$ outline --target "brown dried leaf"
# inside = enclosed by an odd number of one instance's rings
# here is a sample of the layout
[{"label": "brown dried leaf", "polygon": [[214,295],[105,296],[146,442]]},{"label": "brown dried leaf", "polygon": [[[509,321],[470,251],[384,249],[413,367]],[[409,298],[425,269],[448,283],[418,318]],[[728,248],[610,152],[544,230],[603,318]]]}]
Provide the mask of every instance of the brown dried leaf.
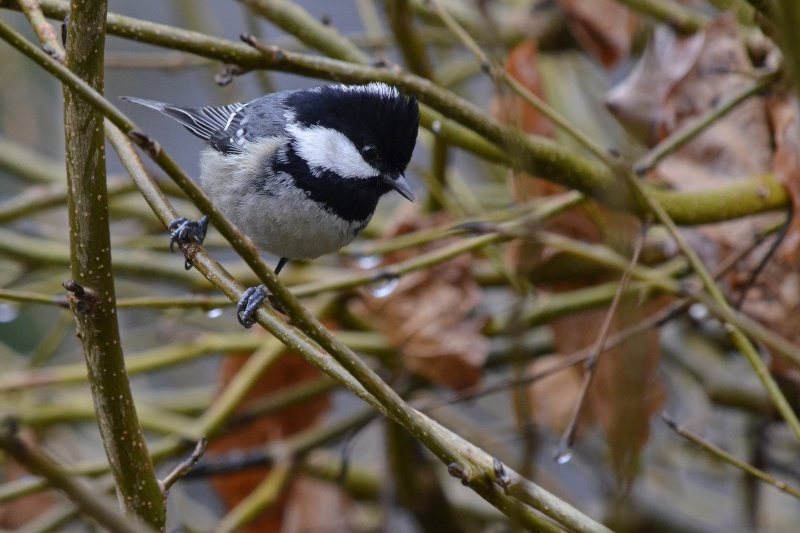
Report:
[{"label": "brown dried leaf", "polygon": [[[0,527],[4,530],[21,530],[25,524],[36,518],[54,505],[55,501],[53,495],[48,492],[39,492],[13,500],[7,503],[0,504]],[[4,463],[2,479],[6,482],[22,478],[31,474],[18,463],[10,459]],[[32,432],[24,431],[19,436],[25,441],[27,446],[34,447],[40,447]]]},{"label": "brown dried leaf", "polygon": [[331,533],[351,533],[354,529],[354,525],[350,523],[348,510],[351,502],[345,493],[337,487],[327,483],[304,476],[301,476],[293,482],[284,509],[283,522],[279,533],[304,533],[316,531]]},{"label": "brown dried leaf", "polygon": [[559,5],[566,15],[569,29],[580,45],[599,60],[607,68],[612,67],[629,53],[637,21],[635,15],[620,3],[613,0],[596,0],[589,2],[582,0],[558,0]]},{"label": "brown dried leaf", "polygon": [[[240,426],[211,441],[206,456],[210,461],[215,455],[235,451],[256,449],[267,442],[285,438],[317,424],[322,414],[329,408],[330,400],[326,394],[307,402],[290,407],[278,413],[261,417]],[[293,354],[287,354],[271,367],[248,395],[240,410],[261,398],[283,388],[317,378],[322,373],[300,357]],[[212,477],[211,483],[229,510],[249,495],[263,480],[271,469],[265,467],[248,469],[241,472]],[[286,507],[291,490],[287,490],[279,504],[267,510],[240,531],[246,533],[281,532]],[[220,382],[222,388],[229,383],[250,357],[246,354],[224,357],[220,371]]]},{"label": "brown dried leaf", "polygon": [[774,173],[779,176],[791,199],[793,207],[791,224],[781,245],[779,252],[782,260],[788,263],[797,263],[798,255],[800,248],[800,217],[796,216],[800,209],[800,114],[796,99],[783,96],[769,98],[766,103],[771,125],[775,147],[772,164]]},{"label": "brown dried leaf", "polygon": [[[709,110],[718,102],[751,85],[753,80],[741,73],[753,71],[738,25],[732,16],[726,15],[717,19],[700,34],[693,37],[680,37],[667,27],[657,27],[653,39],[629,78],[609,93],[607,100],[614,113],[625,123],[647,129],[649,144],[654,144],[688,121]],[[752,97],[659,164],[650,177],[681,190],[705,190],[719,187],[721,180],[732,181],[750,178],[771,170],[772,150],[769,124],[763,99]],[[712,269],[729,250],[748,241],[770,216],[749,218],[721,224],[703,226],[687,232],[698,245],[697,249]]]},{"label": "brown dried leaf", "polygon": [[[505,122],[513,124],[528,133],[553,138],[554,130],[552,123],[534,108],[515,95],[508,94],[494,103],[493,109],[496,116]],[[528,90],[540,98],[545,98],[538,68],[538,46],[535,40],[528,39],[519,43],[509,52],[505,66],[508,73]]]},{"label": "brown dried leaf", "polygon": [[[749,290],[742,306],[744,312],[795,345],[800,344],[800,314],[796,313],[800,305],[800,273],[795,259],[788,260],[777,254],[766,264],[755,282]],[[736,295],[751,277],[753,270],[766,252],[768,245],[763,245],[749,258],[736,267],[735,272],[728,277]],[[800,372],[795,364],[786,362],[779,356],[773,355],[769,360],[771,370],[774,374],[789,378],[800,384]]]},{"label": "brown dried leaf", "polygon": [[[626,485],[635,473],[636,460],[649,437],[650,419],[662,408],[665,398],[664,387],[658,375],[658,366],[660,355],[657,330],[652,330],[632,337],[623,343],[605,352],[600,358],[595,377],[588,394],[587,406],[605,432],[612,465],[619,479]],[[568,354],[594,344],[607,311],[603,309],[590,311],[558,319],[551,324],[554,330],[554,337],[559,353]],[[621,300],[610,334],[641,321],[642,316],[655,312],[662,303],[655,301],[639,304],[632,298]]]},{"label": "brown dried leaf", "polygon": [[[528,398],[531,408],[531,414],[537,424],[550,428],[555,434],[563,434],[569,424],[581,387],[582,378],[580,368],[576,366],[571,366],[532,383],[527,390]],[[526,374],[531,375],[546,371],[561,362],[562,356],[553,355],[536,358],[527,368]],[[581,428],[585,427],[588,421],[588,417],[583,417],[577,434],[580,439]]]},{"label": "brown dried leaf", "polygon": [[[471,275],[472,256],[463,255],[442,264],[403,276],[394,290],[388,296],[381,298],[374,296],[367,291],[361,291],[357,301],[351,302],[355,311],[367,317],[400,352],[404,365],[412,371],[434,382],[458,389],[474,385],[480,378],[482,368],[489,351],[489,342],[481,333],[487,319],[472,316],[482,299],[482,293]],[[441,214],[425,220],[412,204],[400,210],[393,229],[387,236],[394,236],[445,223],[446,215]],[[414,252],[406,251],[386,257],[388,264],[411,257]],[[435,246],[442,246],[447,242],[438,242]],[[427,246],[426,251],[435,247]]]},{"label": "brown dried leaf", "polygon": [[[494,114],[503,121],[517,126],[527,133],[552,138],[555,133],[552,123],[521,98],[509,94],[495,103]],[[506,61],[506,70],[531,92],[544,99],[544,94],[538,70],[538,49],[535,41],[527,39],[513,48]],[[548,220],[542,227],[549,231],[556,231],[573,237],[595,241],[599,239],[600,235],[596,222],[586,209],[582,207],[561,214]],[[559,185],[522,173],[514,173],[511,182],[513,200],[523,202],[534,198],[562,193],[567,189]],[[521,273],[529,273],[546,260],[552,258],[537,245],[521,240],[517,240],[508,245],[508,260]]]},{"label": "brown dried leaf", "polygon": [[606,97],[606,106],[630,132],[650,145],[654,145],[658,140],[664,136],[663,132],[673,130],[675,118],[672,110],[666,105],[667,97],[676,85],[690,70],[695,64],[705,41],[705,33],[699,32],[690,36],[680,36],[667,26],[659,26],[655,30],[639,61],[628,77],[610,91]]},{"label": "brown dried leaf", "polygon": [[[685,190],[719,187],[719,180],[733,180],[750,178],[770,169],[772,154],[769,126],[763,100],[759,98],[750,98],[705,131],[672,156],[665,159],[658,167],[658,175],[669,184]],[[668,121],[663,127],[663,134],[667,135],[686,121],[712,108],[714,104],[751,85],[753,80],[741,74],[753,70],[737,24],[733,16],[722,16],[705,30],[705,40],[695,63],[687,74],[671,91],[664,106]]]},{"label": "brown dried leaf", "polygon": [[[685,122],[709,110],[719,101],[751,85],[753,80],[741,73],[753,70],[736,22],[732,16],[722,16],[707,27],[705,31],[690,37],[677,36],[670,28],[663,26],[657,28],[651,41],[631,75],[608,94],[607,105],[622,122],[634,129],[646,129],[648,142],[652,145],[671,133]],[[771,153],[769,129],[763,101],[757,98],[751,98],[705,131],[676,153],[666,158],[657,168],[657,177],[677,188],[691,190],[718,187],[720,179],[733,180],[751,177],[770,169]]]}]

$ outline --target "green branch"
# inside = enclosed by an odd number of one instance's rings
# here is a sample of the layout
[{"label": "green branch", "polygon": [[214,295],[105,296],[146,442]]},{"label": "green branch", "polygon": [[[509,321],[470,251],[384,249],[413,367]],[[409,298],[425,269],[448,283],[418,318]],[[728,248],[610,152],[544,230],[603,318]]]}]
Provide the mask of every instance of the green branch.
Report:
[{"label": "green branch", "polygon": [[[108,32],[118,36],[191,53],[248,69],[268,69],[348,83],[383,81],[415,94],[427,105],[422,107],[421,124],[436,132],[444,141],[472,152],[490,161],[514,165],[529,173],[580,191],[613,208],[631,210],[635,204],[628,188],[621,184],[612,171],[547,139],[530,137],[511,127],[503,125],[465,100],[423,78],[392,69],[379,68],[257,45],[258,49],[195,32],[112,14],[108,17]],[[710,223],[785,208],[789,202],[788,195],[774,176],[764,175],[732,185],[722,186],[710,192],[680,192],[664,193],[648,187],[654,199],[658,200],[676,223],[684,225]],[[347,40],[312,18],[303,18],[325,38],[315,44],[322,50],[341,50]],[[44,0],[41,6],[46,15],[62,19],[69,5],[59,0]],[[115,124],[126,132],[123,123],[129,124],[113,106],[104,101],[97,103]],[[28,54],[42,66],[65,82],[54,69]],[[0,7],[16,8],[16,4],[8,0],[0,0]],[[350,47],[346,47],[349,57],[356,54]],[[291,18],[282,27],[291,28]],[[356,59],[364,59],[361,51]]]},{"label": "green branch", "polygon": [[[352,351],[309,314],[263,262],[254,246],[236,230],[224,216],[217,212],[197,185],[180,171],[163,151],[143,142],[148,152],[187,193],[192,198],[202,202],[201,211],[209,206],[214,224],[258,275],[289,316],[294,327],[286,323],[283,316],[273,310],[262,307],[256,313],[257,321],[277,339],[369,404],[402,425],[445,463],[462,465],[463,482],[518,523],[535,528],[541,527],[543,519],[530,505],[556,520],[577,531],[607,531],[604,527],[509,469],[511,484],[517,492],[526,498],[525,502],[501,493],[492,481],[494,459],[484,452],[410,407]],[[110,138],[122,161],[153,210],[165,224],[177,215],[146,172],[135,154],[119,133],[109,128]],[[212,282],[232,301],[239,301],[244,289],[201,247],[191,244],[184,250],[195,268]]]},{"label": "green branch", "polygon": [[[73,279],[64,284],[69,293],[68,299],[78,324],[78,338],[82,341],[99,430],[121,501],[126,513],[139,518],[157,530],[164,530],[166,517],[165,500],[160,489],[137,415],[126,372],[117,319],[111,252],[102,113],[83,99],[81,94],[64,85],[64,103],[71,263]],[[73,1],[67,29],[66,65],[98,93],[103,91],[106,3],[102,0]]]},{"label": "green branch", "polygon": [[708,17],[701,15],[682,5],[671,0],[616,0],[621,4],[628,6],[631,10],[639,12],[650,16],[661,22],[671,26],[683,33],[693,33],[702,29],[708,25],[709,21]]},{"label": "green branch", "polygon": [[6,420],[2,422],[4,427],[0,430],[0,448],[11,456],[35,474],[42,476],[55,488],[62,492],[86,514],[111,531],[122,533],[148,533],[154,530],[144,524],[134,521],[120,513],[116,504],[104,494],[96,493],[87,483],[74,479],[72,475],[61,468],[43,452],[28,445],[15,435],[15,429],[11,421]]}]

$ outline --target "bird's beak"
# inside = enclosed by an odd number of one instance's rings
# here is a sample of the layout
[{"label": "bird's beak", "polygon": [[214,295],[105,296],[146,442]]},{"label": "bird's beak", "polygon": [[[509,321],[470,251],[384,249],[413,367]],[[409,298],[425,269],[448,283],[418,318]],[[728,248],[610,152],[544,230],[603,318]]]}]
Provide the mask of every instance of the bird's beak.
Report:
[{"label": "bird's beak", "polygon": [[415,202],[415,197],[413,192],[403,175],[399,175],[395,177],[386,175],[384,179],[389,186],[411,202]]}]

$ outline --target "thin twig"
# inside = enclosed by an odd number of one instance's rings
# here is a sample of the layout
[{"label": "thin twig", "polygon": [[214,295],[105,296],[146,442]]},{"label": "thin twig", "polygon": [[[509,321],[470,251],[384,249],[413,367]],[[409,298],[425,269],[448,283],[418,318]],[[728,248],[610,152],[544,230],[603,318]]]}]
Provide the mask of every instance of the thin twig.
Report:
[{"label": "thin twig", "polygon": [[793,216],[795,216],[791,207],[786,220],[780,228],[774,240],[756,266],[751,272],[743,286],[741,287],[739,295],[734,305],[735,309],[740,310],[747,296],[748,291],[753,287],[758,277],[769,262],[773,257],[791,228]]},{"label": "thin twig", "polygon": [[800,489],[795,488],[763,471],[754,467],[743,461],[703,438],[680,425],[670,416],[665,412],[661,414],[662,420],[674,431],[682,437],[699,446],[721,460],[770,485],[800,500]]},{"label": "thin twig", "polygon": [[708,25],[709,21],[708,17],[697,13],[688,8],[671,0],[616,0],[620,3],[627,6],[631,9],[648,15],[659,21],[674,27],[684,33],[693,33],[702,29]]},{"label": "thin twig", "polygon": [[174,484],[180,479],[188,474],[195,466],[204,455],[207,445],[207,441],[204,436],[198,440],[196,447],[188,458],[181,462],[161,480],[159,482],[162,491],[165,495]]},{"label": "thin twig", "polygon": [[86,514],[111,531],[122,533],[146,533],[155,531],[144,523],[125,516],[120,512],[117,504],[109,499],[105,495],[96,493],[88,484],[75,478],[58,465],[42,451],[27,444],[16,435],[16,426],[13,420],[4,420],[0,429],[0,447],[7,453],[32,472],[45,478],[55,488],[62,492]]},{"label": "thin twig", "polygon": [[772,72],[761,76],[753,85],[742,89],[719,104],[686,122],[650,150],[633,165],[634,173],[643,174],[655,166],[663,159],[672,154],[729,113],[737,108],[741,103],[764,90],[775,82],[778,77],[778,73]]},{"label": "thin twig", "polygon": [[494,79],[503,82],[527,103],[548,119],[557,127],[575,140],[601,161],[610,162],[607,151],[598,145],[549,105],[517,80],[504,68],[496,63],[482,50],[480,46],[447,10],[443,9],[436,0],[427,0],[428,6],[454,34],[476,57],[484,67],[485,71]]},{"label": "thin twig", "polygon": [[[402,71],[369,67],[306,54],[299,54],[254,43],[257,51],[243,45],[193,32],[112,14],[108,19],[108,33],[196,54],[248,69],[263,68],[350,83],[364,83],[370,81],[383,81],[418,96],[428,106],[421,106],[421,124],[428,129],[434,124],[440,125],[439,133],[447,142],[466,149],[490,161],[513,163],[510,155],[518,155],[513,164],[533,175],[543,175],[564,186],[580,190],[614,208],[630,207],[630,196],[610,171],[550,140],[526,135],[514,128],[501,124],[473,105],[452,93],[425,80]],[[767,175],[706,191],[682,192],[649,190],[679,224],[693,224],[715,222],[785,207],[788,203],[787,193],[774,177]],[[28,49],[25,41],[12,30],[0,28],[2,37],[66,83],[76,83],[66,70],[60,70],[48,64],[38,55],[41,51]],[[126,133],[130,124],[112,105],[88,93],[84,95]],[[60,18],[67,14],[69,3],[57,0],[42,0],[42,9],[49,16]],[[0,0],[0,6],[15,7],[9,0]],[[337,39],[345,38],[335,33]]]},{"label": "thin twig", "polygon": [[585,364],[585,370],[581,387],[569,424],[560,441],[556,451],[556,460],[567,457],[571,452],[577,430],[589,390],[594,378],[601,354],[605,351],[609,333],[615,315],[622,297],[631,278],[631,270],[638,262],[640,255],[650,223],[646,220],[641,226],[630,262],[630,266],[622,274],[617,290],[604,318],[595,343]]},{"label": "thin twig", "polygon": [[55,30],[46,20],[37,0],[17,0],[18,5],[25,15],[42,45],[43,50],[60,63],[65,64],[65,52],[57,35]]}]

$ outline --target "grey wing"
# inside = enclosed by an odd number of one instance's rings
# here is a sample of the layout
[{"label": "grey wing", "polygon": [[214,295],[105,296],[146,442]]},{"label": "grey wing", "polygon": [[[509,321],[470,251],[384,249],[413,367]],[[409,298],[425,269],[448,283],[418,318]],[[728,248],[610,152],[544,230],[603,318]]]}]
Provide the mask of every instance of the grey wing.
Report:
[{"label": "grey wing", "polygon": [[284,107],[285,93],[274,93],[249,102],[229,111],[230,106],[215,108],[202,108],[208,116],[212,114],[225,119],[224,127],[217,129],[208,140],[209,144],[224,155],[241,153],[246,145],[251,142],[261,141],[266,138],[285,135],[285,126]]},{"label": "grey wing", "polygon": [[[243,104],[233,104],[215,107],[188,108],[151,100],[123,96],[121,99],[154,109],[174,119],[180,123],[193,134],[215,146],[215,142],[224,139],[226,129],[238,112],[244,108]],[[220,146],[219,151],[226,153]]]},{"label": "grey wing", "polygon": [[285,102],[286,96],[291,90],[267,95],[247,103],[234,113],[225,129],[224,133],[234,145],[241,147],[250,142],[259,142],[267,138],[285,136],[286,112]]},{"label": "grey wing", "polygon": [[157,110],[182,124],[185,128],[198,137],[206,141],[219,152],[226,155],[241,153],[247,143],[270,136],[283,134],[285,123],[283,103],[288,92],[269,94],[246,104],[239,103],[213,107],[189,108],[151,100],[123,96],[122,99]]}]

